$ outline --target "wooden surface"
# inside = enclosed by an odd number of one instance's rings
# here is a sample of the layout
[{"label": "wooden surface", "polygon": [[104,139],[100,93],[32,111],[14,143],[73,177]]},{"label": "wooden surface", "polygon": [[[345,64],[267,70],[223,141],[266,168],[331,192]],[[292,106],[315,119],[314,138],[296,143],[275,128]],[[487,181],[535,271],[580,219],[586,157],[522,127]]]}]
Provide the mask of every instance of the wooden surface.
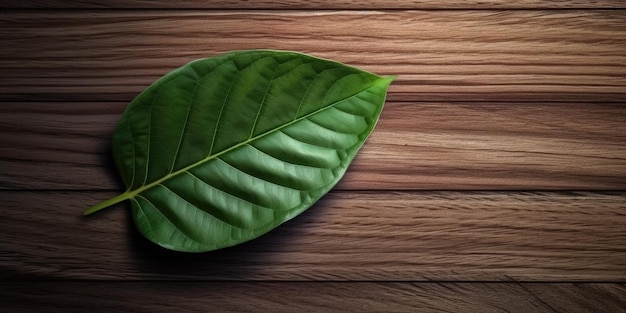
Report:
[{"label": "wooden surface", "polygon": [[[315,311],[386,312],[626,312],[626,7],[619,1],[289,1],[56,1],[0,1],[0,190],[0,312],[173,312],[239,311],[272,312]],[[82,210],[122,190],[110,158],[110,138],[119,117],[130,100],[161,75],[192,60],[231,50],[255,48],[297,50],[357,66],[381,74],[396,74],[381,121],[340,184],[311,209],[267,235],[239,246],[205,254],[181,254],[161,249],[143,239],[134,228],[125,203],[91,217],[81,217]]]},{"label": "wooden surface", "polygon": [[154,0],[54,0],[31,0],[27,1],[13,0],[3,0],[2,8],[51,9],[85,8],[96,9],[109,9],[113,8],[136,9],[177,9],[181,8],[206,9],[331,9],[350,9],[354,10],[375,9],[541,9],[592,9],[623,8],[625,4],[612,0],[520,0],[516,1],[500,0],[469,0],[465,1],[453,0],[400,0],[396,1],[380,0],[361,1],[355,0],[283,0],[279,1],[265,0],[257,0],[251,4],[249,0],[186,0],[182,1]]}]

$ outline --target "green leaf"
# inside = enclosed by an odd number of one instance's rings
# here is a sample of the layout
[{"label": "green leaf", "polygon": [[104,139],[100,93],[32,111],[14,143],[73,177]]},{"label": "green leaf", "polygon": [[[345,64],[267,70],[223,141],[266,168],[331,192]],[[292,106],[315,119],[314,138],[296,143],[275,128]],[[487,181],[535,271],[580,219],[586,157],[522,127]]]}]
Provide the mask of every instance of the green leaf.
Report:
[{"label": "green leaf", "polygon": [[113,155],[127,191],[85,211],[87,215],[124,200],[131,200],[133,217],[138,230],[150,240],[168,249],[192,252],[208,251],[234,245],[258,237],[309,208],[339,181],[357,152],[373,129],[382,110],[387,88],[394,77],[383,77],[338,63],[292,52],[256,50],[234,52],[211,58],[194,61],[166,75],[144,91],[129,105],[118,124],[113,137]]}]

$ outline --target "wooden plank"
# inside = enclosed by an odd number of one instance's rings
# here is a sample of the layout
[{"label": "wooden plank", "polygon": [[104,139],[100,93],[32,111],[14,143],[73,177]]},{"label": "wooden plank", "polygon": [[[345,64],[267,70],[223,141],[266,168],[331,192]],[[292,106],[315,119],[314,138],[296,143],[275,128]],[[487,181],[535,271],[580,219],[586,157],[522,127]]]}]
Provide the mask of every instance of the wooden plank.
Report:
[{"label": "wooden plank", "polygon": [[332,192],[308,211],[264,236],[235,247],[202,254],[177,253],[160,248],[141,237],[131,224],[126,204],[121,204],[88,218],[80,215],[88,206],[114,195],[108,192],[13,192],[1,191],[3,208],[0,212],[0,227],[3,231],[0,243],[0,280],[7,282],[27,279],[148,280],[241,280],[366,281],[583,281],[626,282],[626,193],[554,192]]},{"label": "wooden plank", "polygon": [[296,50],[358,66],[379,74],[397,74],[400,78],[390,88],[390,99],[400,101],[588,101],[625,102],[626,97],[626,16],[620,10],[514,11],[331,11],[93,11],[83,14],[63,10],[51,12],[41,11],[13,11],[0,13],[0,36],[3,48],[0,54],[0,100],[45,100],[128,101],[160,76],[194,59],[212,56],[225,51],[260,48]]},{"label": "wooden plank", "polygon": [[614,284],[521,284],[539,300],[550,307],[553,312],[621,312],[626,311],[626,285],[622,284],[618,285]]},{"label": "wooden plank", "polygon": [[379,9],[594,9],[625,8],[624,3],[619,1],[601,0],[590,1],[586,0],[569,0],[565,1],[547,0],[522,0],[513,2],[502,0],[489,1],[471,0],[467,1],[453,0],[398,0],[394,1],[380,0],[363,1],[347,0],[297,0],[283,1],[257,0],[253,2],[242,0],[195,0],[177,1],[155,0],[151,1],[121,0],[104,1],[100,0],[31,0],[27,1],[5,0],[0,4],[0,8],[10,9],[15,8],[75,9],[179,9],[183,8],[190,9],[357,9],[362,10]]},{"label": "wooden plank", "polygon": [[[377,127],[337,188],[342,190],[455,189],[461,190],[492,189],[526,190],[603,189],[623,190],[626,186],[626,106],[602,103],[416,103],[388,102]],[[4,103],[0,105],[0,143],[0,189],[83,189],[120,190],[117,173],[110,157],[110,137],[127,103]]]},{"label": "wooden plank", "polygon": [[6,312],[82,312],[95,309],[104,312],[204,312],[208,310],[223,312],[333,312],[341,311],[354,312],[483,312],[487,313],[504,312],[510,313],[535,312],[621,312],[626,310],[626,287],[622,284],[527,284],[501,283],[375,283],[369,282],[329,283],[284,282],[274,283],[262,282],[258,283],[214,282],[193,283],[183,282],[152,283],[142,282],[133,283],[71,282],[38,282],[36,283],[1,283],[0,299]]}]

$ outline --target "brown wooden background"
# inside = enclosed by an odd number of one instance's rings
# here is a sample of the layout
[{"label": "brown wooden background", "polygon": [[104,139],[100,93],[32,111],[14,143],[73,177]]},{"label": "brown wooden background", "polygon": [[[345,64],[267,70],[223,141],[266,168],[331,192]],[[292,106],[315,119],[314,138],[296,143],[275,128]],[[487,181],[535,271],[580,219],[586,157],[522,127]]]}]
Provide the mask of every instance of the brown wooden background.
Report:
[{"label": "brown wooden background", "polygon": [[[49,311],[183,312],[198,311],[312,312],[316,311],[381,312],[626,312],[626,5],[620,1],[545,0],[493,1],[424,0],[404,1],[297,0],[293,1],[164,1],[101,0],[0,1],[0,312]],[[91,217],[81,217],[82,210],[122,191],[110,157],[110,136],[127,102],[157,78],[191,60],[232,50],[256,48],[295,50],[357,66],[382,75],[400,75],[393,84],[379,124],[338,187],[307,212],[265,236],[240,246],[206,254],[182,254],[163,250],[146,241],[134,229],[125,203]]]}]

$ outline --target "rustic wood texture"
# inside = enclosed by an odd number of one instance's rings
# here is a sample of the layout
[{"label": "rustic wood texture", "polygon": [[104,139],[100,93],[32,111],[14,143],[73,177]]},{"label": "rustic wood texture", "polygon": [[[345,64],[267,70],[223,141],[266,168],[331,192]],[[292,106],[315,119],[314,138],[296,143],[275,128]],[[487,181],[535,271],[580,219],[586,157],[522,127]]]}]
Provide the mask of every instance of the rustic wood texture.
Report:
[{"label": "rustic wood texture", "polygon": [[597,0],[593,1],[583,0],[520,0],[516,1],[500,0],[469,0],[465,1],[459,0],[372,0],[368,1],[350,0],[283,0],[279,1],[263,0],[256,0],[252,3],[248,0],[157,0],[150,1],[140,0],[84,0],[80,1],[72,0],[31,0],[27,1],[11,0],[3,0],[0,4],[0,8],[61,9],[166,9],[241,9],[245,10],[254,9],[349,9],[357,10],[382,9],[516,9],[588,9],[626,8],[624,2],[611,0]]},{"label": "rustic wood texture", "polygon": [[0,61],[0,100],[17,100],[128,101],[160,76],[194,59],[211,56],[224,51],[257,48],[296,50],[343,62],[381,74],[400,75],[390,89],[389,99],[396,101],[598,101],[623,103],[626,99],[626,20],[621,10],[587,11],[452,11],[265,11],[126,11],[77,13],[73,11],[0,13],[0,37],[4,39]]},{"label": "rustic wood texture", "polygon": [[[545,284],[479,283],[374,283],[368,282],[344,283],[330,282],[305,283],[299,282],[263,283],[167,283],[113,283],[103,290],[95,283],[43,283],[0,284],[0,288],[7,290],[0,298],[3,304],[2,308],[8,312],[37,311],[44,306],[46,312],[78,312],[93,311],[95,306],[97,312],[258,312],[335,312],[344,311],[348,308],[354,308],[361,312],[474,312],[491,313],[502,312],[517,313],[592,312],[623,312],[626,308],[625,304],[607,300],[621,297],[626,291],[626,286],[622,284],[553,284],[546,288]],[[372,299],[371,294],[379,295]],[[561,297],[569,299],[562,302]]]},{"label": "rustic wood texture", "polygon": [[[349,0],[273,1],[173,1],[91,0],[16,1],[0,1],[0,230],[0,312],[118,312],[225,311],[288,312],[299,311],[407,312],[626,312],[626,15],[624,2],[599,0],[443,1],[353,1]],[[379,74],[399,75],[377,127],[339,186],[310,210],[265,236],[239,246],[201,255],[169,252],[145,240],[134,228],[125,203],[91,217],[80,216],[85,208],[122,191],[110,157],[110,138],[118,118],[130,100],[160,76],[192,60],[231,50],[257,48],[296,50],[358,66]]]},{"label": "rustic wood texture", "polygon": [[[336,188],[343,190],[412,190],[416,189],[513,190],[558,190],[569,189],[622,190],[626,184],[626,106],[619,104],[593,103],[466,103],[462,102],[444,103],[388,102],[376,129],[342,181]],[[111,172],[110,139],[116,123],[127,104],[122,102],[104,103],[4,103],[0,108],[0,140],[7,145],[0,147],[0,189],[120,189],[118,178]]]},{"label": "rustic wood texture", "polygon": [[[626,193],[448,192],[333,192],[305,213],[263,237],[237,247],[205,254],[193,255],[165,251],[148,242],[132,229],[128,214],[128,205],[119,205],[93,217],[80,216],[84,208],[115,195],[110,192],[14,192],[4,191],[0,193],[6,209],[0,212],[0,227],[5,233],[0,251],[12,251],[3,256],[3,271],[0,280],[40,279],[123,280],[151,279],[166,280],[272,280],[441,281],[626,281]],[[38,238],[28,242],[21,238]]]}]

